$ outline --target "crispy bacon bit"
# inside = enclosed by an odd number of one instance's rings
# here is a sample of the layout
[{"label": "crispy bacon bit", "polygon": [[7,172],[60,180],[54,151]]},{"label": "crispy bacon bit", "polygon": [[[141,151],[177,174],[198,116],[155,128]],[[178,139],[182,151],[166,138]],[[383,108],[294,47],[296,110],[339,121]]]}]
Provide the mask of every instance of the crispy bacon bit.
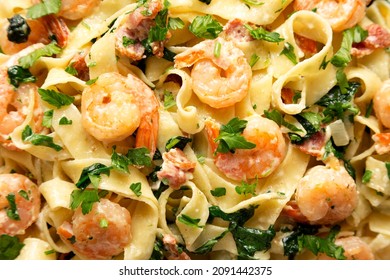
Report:
[{"label": "crispy bacon bit", "polygon": [[253,40],[252,36],[250,34],[248,29],[244,26],[244,22],[239,19],[234,19],[229,21],[224,25],[223,32],[224,37],[226,40],[230,40],[236,42],[248,42]]},{"label": "crispy bacon bit", "polygon": [[70,65],[77,71],[77,75],[76,76],[80,79],[84,81],[86,81],[90,80],[89,71],[89,67],[88,67],[85,59],[87,54],[87,51],[81,51],[74,56],[70,62]]},{"label": "crispy bacon bit", "polygon": [[[128,57],[136,61],[140,60],[146,57],[145,53],[146,49],[142,42],[147,39],[151,28],[156,25],[155,20],[156,16],[162,9],[162,5],[161,1],[150,1],[147,6],[141,6],[128,15],[124,23],[119,26],[116,33],[116,49],[120,54]],[[159,41],[157,42],[152,42],[150,45],[153,55],[158,57],[162,57],[164,53],[164,45],[165,41]],[[168,32],[166,36],[166,40],[170,38],[171,34]],[[125,37],[130,42],[123,42]]]},{"label": "crispy bacon bit", "polygon": [[176,240],[173,236],[169,234],[165,234],[163,238],[163,243],[165,248],[168,252],[169,255],[167,257],[168,260],[190,260],[190,257],[184,252],[179,252]]},{"label": "crispy bacon bit", "polygon": [[287,104],[291,104],[293,103],[294,91],[290,88],[282,88],[281,95],[281,97],[283,101],[283,103]]},{"label": "crispy bacon bit", "polygon": [[196,162],[193,162],[188,159],[182,150],[175,148],[163,153],[162,158],[163,156],[163,161],[162,168],[157,174],[158,178],[162,180],[164,179],[168,181],[170,187],[174,189],[178,189],[188,180],[192,178],[192,174],[196,165]]},{"label": "crispy bacon bit", "polygon": [[324,132],[319,131],[311,136],[310,138],[304,141],[302,145],[298,145],[299,149],[306,154],[317,157],[321,157],[323,152],[322,151],[322,150],[325,145],[326,136]]},{"label": "crispy bacon bit", "polygon": [[368,37],[364,41],[360,43],[354,44],[351,50],[351,54],[359,58],[370,54],[377,49],[385,48],[390,47],[390,33],[383,27],[377,24],[372,24],[367,27]]},{"label": "crispy bacon bit", "polygon": [[377,133],[372,136],[373,141],[375,142],[374,147],[377,153],[381,155],[384,154],[389,153],[390,151],[390,133]]},{"label": "crispy bacon bit", "polygon": [[296,34],[294,34],[294,37],[296,42],[298,46],[302,51],[304,53],[305,57],[310,57],[314,55],[318,52],[317,46],[317,42],[313,40],[303,36]]}]

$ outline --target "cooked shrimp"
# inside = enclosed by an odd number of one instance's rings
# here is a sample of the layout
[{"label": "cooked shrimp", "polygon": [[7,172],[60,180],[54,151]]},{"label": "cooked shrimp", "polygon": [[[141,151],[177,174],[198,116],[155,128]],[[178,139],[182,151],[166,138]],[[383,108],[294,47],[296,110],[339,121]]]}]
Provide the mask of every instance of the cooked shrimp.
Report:
[{"label": "cooked shrimp", "polygon": [[[175,56],[175,68],[181,68],[193,66],[191,74],[193,90],[200,100],[205,103],[214,108],[222,108],[231,106],[245,98],[248,93],[252,74],[251,68],[246,59],[244,54],[239,48],[235,47],[234,43],[221,38],[213,40],[206,40]],[[216,45],[220,45],[220,51],[216,55]]]},{"label": "cooked shrimp", "polygon": [[91,14],[96,7],[101,3],[101,0],[62,0],[61,2],[61,6],[60,11],[58,15],[70,20],[78,20],[83,18],[86,17]]},{"label": "cooked shrimp", "polygon": [[[229,178],[238,181],[247,181],[256,178],[262,178],[268,176],[278,167],[285,157],[286,151],[286,144],[280,128],[275,122],[257,115],[253,115],[244,119],[248,121],[242,135],[248,141],[257,145],[252,149],[238,149],[233,153],[217,153],[214,160],[216,167]],[[214,152],[217,147],[214,141],[219,134],[219,124],[207,119],[205,123],[208,141]]]},{"label": "cooked shrimp", "polygon": [[73,214],[71,223],[67,221],[57,228],[57,232],[62,239],[67,243],[71,243],[70,246],[84,257],[92,259],[107,259],[119,254],[123,251],[125,246],[129,244],[132,238],[131,231],[131,215],[127,209],[107,199],[101,199],[100,202],[94,203],[91,211],[84,215],[79,207]]},{"label": "cooked shrimp", "polygon": [[40,193],[37,186],[30,179],[23,175],[14,173],[15,174],[0,174],[0,235],[5,234],[13,236],[16,235],[24,234],[26,229],[34,223],[38,217],[40,210]]},{"label": "cooked shrimp", "polygon": [[385,127],[390,128],[390,79],[384,81],[380,89],[375,95],[373,99],[373,104],[374,110],[376,115],[379,120]]},{"label": "cooked shrimp", "polygon": [[353,27],[355,25],[364,18],[365,14],[366,4],[366,0],[343,0],[339,1],[333,0],[316,0],[312,1],[304,0],[294,0],[294,10],[316,10],[316,13],[320,15],[326,19],[331,25],[333,30],[337,32]]},{"label": "cooked shrimp", "polygon": [[[350,216],[357,204],[358,195],[355,182],[352,177],[348,174],[345,168],[341,166],[334,167],[320,166],[315,166],[307,172],[305,176],[299,181],[295,194],[296,206],[288,209],[285,213],[301,222],[307,222],[314,224],[333,224],[341,221]],[[288,206],[295,206],[294,202]],[[307,219],[306,221],[303,217]]]},{"label": "cooked shrimp", "polygon": [[[150,2],[139,7],[127,15],[127,16],[121,23],[116,30],[116,41],[115,43],[116,49],[121,55],[126,56],[136,61],[146,57],[145,52],[145,47],[142,42],[143,41],[148,38],[150,29],[156,25],[155,20],[156,16],[163,8],[161,1],[150,1]],[[164,41],[159,41],[151,42],[150,45],[153,54],[158,57],[162,57],[164,49]],[[165,39],[170,38],[170,33],[168,32]]]},{"label": "cooked shrimp", "polygon": [[10,134],[14,131],[14,129],[23,123],[27,116],[29,104],[31,101],[31,96],[34,96],[34,111],[32,127],[34,132],[40,132],[44,128],[42,127],[43,111],[40,105],[39,101],[38,86],[32,83],[22,83],[17,89],[9,82],[7,69],[15,63],[16,63],[19,58],[40,47],[42,44],[36,44],[31,46],[12,56],[5,64],[0,66],[0,144],[6,148],[11,150],[15,150],[17,149],[10,138]]},{"label": "cooked shrimp", "polygon": [[153,155],[156,149],[159,120],[159,112],[158,114],[159,103],[157,98],[152,90],[142,81],[131,74],[125,77],[117,73],[103,73],[95,83],[85,88],[82,94],[81,110],[82,112],[82,122],[85,130],[100,141],[111,142],[122,140],[134,133],[137,128],[136,143],[136,147],[147,147]]},{"label": "cooked shrimp", "polygon": [[[349,260],[374,260],[374,255],[370,247],[360,238],[356,236],[350,236],[346,237],[343,237],[337,238],[334,243],[338,246],[342,246],[344,250],[344,256]],[[323,254],[319,254],[318,259],[325,260],[329,260],[333,258],[331,258]]]},{"label": "cooked shrimp", "polygon": [[196,165],[196,162],[193,162],[188,159],[182,150],[175,148],[163,153],[162,158],[163,156],[163,162],[161,170],[157,174],[158,178],[162,180],[164,179],[168,181],[170,188],[177,189],[190,179],[192,179],[192,174]]},{"label": "cooked shrimp", "polygon": [[374,142],[374,147],[377,153],[381,155],[384,154],[385,154],[390,152],[390,133],[377,133],[373,135],[372,138]]}]

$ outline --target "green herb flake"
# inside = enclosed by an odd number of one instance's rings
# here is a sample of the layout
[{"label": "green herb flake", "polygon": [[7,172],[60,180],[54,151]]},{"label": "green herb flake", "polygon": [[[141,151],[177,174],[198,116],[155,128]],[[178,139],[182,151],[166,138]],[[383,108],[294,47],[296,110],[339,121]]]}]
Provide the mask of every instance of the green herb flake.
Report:
[{"label": "green herb flake", "polygon": [[70,125],[72,124],[72,120],[70,120],[64,116],[65,117],[62,117],[59,121],[59,125]]},{"label": "green herb flake", "polygon": [[233,152],[237,149],[252,149],[256,147],[256,144],[253,143],[246,140],[241,134],[245,128],[247,124],[247,120],[241,120],[236,117],[229,121],[226,125],[221,125],[219,136],[213,141],[218,142],[218,146],[216,152],[224,153]]},{"label": "green herb flake", "polygon": [[15,194],[11,193],[10,193],[6,196],[7,202],[8,200],[9,207],[6,212],[8,217],[13,220],[19,221],[20,219],[20,217],[17,208],[15,198]]},{"label": "green herb flake", "polygon": [[43,0],[43,1],[32,6],[27,9],[27,17],[30,18],[34,19],[42,17],[46,15],[52,14],[56,14],[60,11],[61,5],[61,0]]},{"label": "green herb flake", "polygon": [[47,56],[49,57],[60,53],[63,50],[54,42],[49,43],[51,44],[46,45],[43,47],[34,51],[27,55],[20,58],[19,61],[19,65],[24,68],[30,68],[38,59],[42,57]]},{"label": "green herb flake", "polygon": [[88,80],[86,83],[86,85],[91,85],[95,83],[98,79],[100,77],[96,77],[96,78]]},{"label": "green herb flake", "polygon": [[42,99],[51,105],[56,107],[58,109],[64,106],[68,106],[68,105],[72,104],[75,98],[72,96],[67,95],[53,90],[48,90],[40,88],[39,87],[38,92]]},{"label": "green herb flake", "polygon": [[10,82],[13,86],[17,88],[22,83],[27,83],[31,82],[33,83],[37,81],[36,77],[32,75],[32,74],[29,70],[22,67],[18,65],[9,66],[7,71]]},{"label": "green herb flake", "polygon": [[390,162],[385,162],[385,166],[387,170],[387,174],[389,179],[390,179]]},{"label": "green herb flake", "polygon": [[230,230],[225,230],[219,235],[211,239],[210,239],[203,244],[194,251],[195,254],[206,254],[212,251],[212,249],[217,242],[225,236],[229,231]]},{"label": "green herb flake", "polygon": [[78,75],[78,71],[73,67],[73,63],[72,63],[65,68],[65,72],[66,72],[71,75],[76,76]]},{"label": "green herb flake", "polygon": [[285,126],[285,127],[294,132],[301,132],[303,131],[294,125],[285,121],[283,117],[280,112],[275,109],[274,109],[270,111],[264,111],[265,117],[275,122],[279,125]]},{"label": "green herb flake", "polygon": [[54,110],[49,110],[44,112],[42,122],[42,126],[49,128],[52,126],[52,121]]},{"label": "green herb flake", "polygon": [[183,20],[179,19],[181,18],[175,17],[177,18],[169,18],[168,21],[168,28],[172,30],[183,29],[185,25],[183,21]]},{"label": "green herb flake", "polygon": [[176,136],[171,138],[167,141],[167,142],[165,146],[165,150],[168,151],[171,149],[178,148],[182,150],[183,150],[188,143],[192,142],[192,139],[187,137],[181,136]]},{"label": "green herb flake", "polygon": [[239,194],[242,195],[240,194],[246,195],[250,194],[252,195],[256,195],[256,193],[255,191],[257,186],[257,182],[252,184],[249,184],[245,182],[241,182],[241,185],[235,187],[235,191]]},{"label": "green herb flake", "polygon": [[112,150],[113,150],[111,157],[111,163],[114,169],[115,169],[124,173],[130,174],[130,172],[128,166],[131,164],[128,158],[124,155],[120,154],[116,152],[116,146],[113,146]]},{"label": "green herb flake", "polygon": [[246,24],[244,26],[249,30],[251,37],[257,40],[263,40],[269,42],[278,43],[284,41],[284,38],[281,38],[279,33],[275,32],[270,32],[261,27],[260,27],[256,29],[252,28],[250,25]]},{"label": "green herb flake", "polygon": [[294,47],[288,42],[286,42],[282,51],[280,54],[281,55],[285,55],[293,64],[297,64],[298,63],[297,58],[294,51]]},{"label": "green herb flake", "polygon": [[225,196],[226,194],[226,188],[222,187],[217,187],[219,188],[216,188],[212,190],[210,190],[210,192],[214,197],[218,197]]},{"label": "green herb flake", "polygon": [[173,93],[167,90],[164,90],[164,109],[166,110],[175,106],[176,106],[175,95],[174,97]]},{"label": "green herb flake", "polygon": [[54,149],[55,151],[59,151],[63,149],[60,145],[55,144],[53,138],[49,136],[45,135],[42,135],[33,133],[31,127],[27,125],[23,131],[22,132],[22,140],[26,142],[30,142],[32,144],[36,146],[45,146]]},{"label": "green herb flake", "polygon": [[24,246],[24,244],[23,243],[19,241],[18,237],[14,236],[10,236],[5,234],[1,234],[3,235],[0,235],[0,260],[13,260],[19,256],[21,250]]},{"label": "green herb flake", "polygon": [[19,190],[18,194],[26,200],[29,201],[29,197],[28,193],[24,190]]},{"label": "green herb flake", "polygon": [[219,58],[221,53],[221,48],[222,46],[220,42],[216,41],[214,47],[214,54],[215,58]]},{"label": "green herb flake", "polygon": [[55,253],[57,252],[53,249],[45,251],[44,252],[45,255],[50,255]]},{"label": "green herb flake", "polygon": [[205,157],[201,155],[197,155],[197,160],[200,164],[204,164],[206,159]]},{"label": "green herb flake", "polygon": [[263,5],[265,3],[257,0],[241,0],[242,2],[248,5],[257,6]]},{"label": "green herb flake", "polygon": [[367,118],[369,118],[373,110],[373,101],[372,99],[368,105],[367,104],[365,116]]},{"label": "green herb flake", "polygon": [[193,20],[189,26],[189,31],[195,35],[196,37],[208,39],[213,39],[217,38],[219,33],[223,31],[223,27],[217,20],[213,19],[211,15],[206,15],[204,16],[198,16]]},{"label": "green herb flake", "polygon": [[142,195],[142,190],[141,192],[142,186],[140,182],[136,182],[138,183],[133,183],[130,185],[130,189],[134,192],[134,194],[138,197]]},{"label": "green herb flake", "polygon": [[77,189],[72,191],[71,195],[71,199],[70,208],[74,211],[77,207],[81,206],[83,216],[89,213],[92,209],[94,203],[100,201],[97,189],[88,189],[80,190],[82,189]]},{"label": "green herb flake", "polygon": [[136,42],[137,41],[126,36],[123,36],[122,39],[122,43],[125,48],[131,45],[134,45]]},{"label": "green herb flake", "polygon": [[256,53],[252,54],[249,61],[249,65],[252,67],[259,61],[260,57],[256,54],[254,54]]},{"label": "green herb flake", "polygon": [[179,221],[184,224],[188,226],[199,228],[203,228],[204,227],[199,225],[200,219],[188,217],[190,216],[183,214],[178,217],[178,221]]},{"label": "green herb flake", "polygon": [[372,177],[373,173],[371,170],[365,170],[365,172],[362,178],[362,183],[366,184],[369,183]]},{"label": "green herb flake", "polygon": [[100,229],[101,228],[107,228],[108,226],[108,220],[104,218],[102,218],[99,222]]},{"label": "green herb flake", "polygon": [[152,165],[152,159],[150,153],[150,151],[145,147],[141,147],[139,148],[135,148],[129,149],[126,155],[128,159],[130,164],[136,166],[141,167],[145,166],[147,167],[151,167]]},{"label": "green herb flake", "polygon": [[101,175],[104,174],[108,176],[110,175],[110,171],[112,168],[111,166],[107,166],[103,164],[99,163],[96,163],[84,168],[83,168],[82,172],[76,185],[79,189],[83,190],[92,183],[97,188],[99,183],[95,180],[100,178]]}]

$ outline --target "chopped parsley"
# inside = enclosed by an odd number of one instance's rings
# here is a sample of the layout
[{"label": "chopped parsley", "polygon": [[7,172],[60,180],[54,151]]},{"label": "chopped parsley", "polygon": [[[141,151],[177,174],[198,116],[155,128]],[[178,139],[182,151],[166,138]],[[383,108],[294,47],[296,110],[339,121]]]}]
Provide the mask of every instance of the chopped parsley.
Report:
[{"label": "chopped parsley", "polygon": [[43,0],[43,1],[32,6],[27,9],[27,17],[30,18],[34,19],[42,17],[49,14],[55,14],[59,12],[61,7],[61,0]]},{"label": "chopped parsley", "polygon": [[[96,78],[88,80],[86,83],[86,85],[91,85],[95,83],[98,79],[100,77],[96,77]],[[90,67],[92,66],[87,66]]]},{"label": "chopped parsley", "polygon": [[49,111],[45,111],[43,115],[42,126],[49,128],[52,126],[52,121],[54,110],[47,110]]},{"label": "chopped parsley", "polygon": [[247,120],[241,120],[236,117],[229,121],[226,125],[221,125],[219,136],[213,141],[218,142],[218,146],[215,152],[226,153],[230,152],[234,153],[236,149],[252,149],[256,147],[256,144],[253,143],[246,140],[241,134],[245,128],[247,124]]},{"label": "chopped parsley", "polygon": [[9,67],[7,71],[10,82],[13,86],[17,88],[22,83],[36,82],[36,77],[32,75],[32,74],[29,70],[22,67],[18,65],[14,65]]},{"label": "chopped parsley", "polygon": [[104,218],[102,218],[99,222],[100,229],[101,228],[107,228],[108,226],[108,220]]},{"label": "chopped parsley", "polygon": [[123,36],[122,39],[122,43],[125,48],[131,45],[134,45],[136,42],[137,41],[126,36]]},{"label": "chopped parsley", "polygon": [[220,42],[216,41],[214,47],[214,55],[217,59],[218,58],[220,57],[221,49],[222,46]]},{"label": "chopped parsley", "polygon": [[84,190],[78,189],[71,192],[71,201],[70,208],[73,210],[80,206],[81,206],[82,212],[85,215],[89,213],[92,209],[94,203],[100,201],[99,196],[99,195],[96,189],[86,189]]},{"label": "chopped parsley", "polygon": [[256,29],[252,28],[250,25],[246,24],[244,26],[249,30],[251,37],[257,40],[263,40],[269,42],[278,43],[285,40],[283,39],[285,38],[281,38],[279,33],[275,32],[270,32],[261,27],[260,27]]},{"label": "chopped parsley", "polygon": [[199,225],[200,219],[196,218],[191,218],[190,216],[183,214],[182,214],[178,217],[178,221],[179,221],[184,224],[188,226],[199,228],[201,228],[204,226]]},{"label": "chopped parsley", "polygon": [[21,190],[17,193],[26,200],[29,201],[29,197],[28,193],[24,190]]},{"label": "chopped parsley", "polygon": [[265,3],[257,0],[241,0],[242,2],[248,5],[257,6],[263,5]]},{"label": "chopped parsley", "polygon": [[7,210],[7,215],[10,219],[19,221],[20,219],[20,217],[17,208],[15,198],[15,194],[11,193],[10,193],[6,196],[7,202],[8,200],[9,207]]},{"label": "chopped parsley", "polygon": [[249,65],[252,67],[259,61],[260,57],[256,54],[252,54],[249,61]]},{"label": "chopped parsley", "polygon": [[142,195],[142,191],[141,190],[142,186],[140,182],[136,182],[138,183],[133,183],[130,185],[130,189],[134,192],[134,194],[138,197]]},{"label": "chopped parsley", "polygon": [[301,132],[303,131],[294,125],[284,120],[284,119],[281,113],[275,109],[271,110],[273,111],[264,111],[265,117],[275,122],[279,125],[285,126],[285,127],[294,132]]},{"label": "chopped parsley", "polygon": [[218,187],[212,190],[210,190],[210,192],[214,197],[218,197],[225,196],[226,194],[226,188],[222,187]]},{"label": "chopped parsley", "polygon": [[40,88],[39,87],[38,92],[42,99],[51,105],[54,106],[58,109],[64,106],[68,106],[68,105],[72,104],[75,98],[72,96],[67,95],[53,90],[47,90]]},{"label": "chopped parsley", "polygon": [[175,106],[176,106],[175,95],[174,97],[173,93],[167,90],[164,90],[164,109],[166,109],[166,110]]},{"label": "chopped parsley", "polygon": [[185,25],[183,21],[182,19],[181,21],[181,19],[177,17],[178,18],[169,18],[168,21],[168,28],[173,30],[182,29],[183,29]]},{"label": "chopped parsley", "polygon": [[72,124],[72,120],[70,120],[64,116],[65,117],[62,117],[59,121],[59,125],[70,125]]},{"label": "chopped parsley", "polygon": [[187,144],[192,142],[192,139],[187,137],[181,136],[176,136],[171,138],[167,141],[167,142],[165,146],[166,151],[168,151],[171,149],[178,148],[182,150],[184,149]]},{"label": "chopped parsley", "polygon": [[15,236],[10,236],[5,234],[1,234],[3,235],[0,235],[0,260],[13,260],[17,257],[19,256],[21,250],[24,246],[24,244],[20,242],[18,238]]},{"label": "chopped parsley", "polygon": [[46,135],[42,135],[33,133],[31,128],[28,124],[22,132],[22,140],[26,142],[30,142],[32,144],[36,146],[45,146],[53,149],[57,151],[59,151],[63,149],[62,147],[54,143],[54,141],[52,137]]},{"label": "chopped parsley", "polygon": [[282,51],[280,54],[281,55],[285,55],[293,64],[297,64],[298,63],[297,58],[294,51],[294,47],[288,42],[286,42]]},{"label": "chopped parsley", "polygon": [[369,183],[372,177],[373,173],[371,170],[365,170],[365,172],[362,178],[362,183],[366,184]]},{"label": "chopped parsley", "polygon": [[102,173],[108,176],[110,175],[110,171],[112,168],[100,163],[96,163],[84,168],[83,168],[82,172],[76,185],[79,189],[84,190],[91,184],[95,187],[97,188],[100,182],[101,177]]},{"label": "chopped parsley", "polygon": [[235,187],[235,191],[239,194],[242,195],[240,194],[246,195],[250,194],[252,195],[256,195],[256,193],[255,191],[257,186],[257,182],[253,183],[254,184],[249,184],[245,182],[241,182],[241,185]]},{"label": "chopped parsley", "polygon": [[78,71],[73,67],[73,63],[72,63],[65,68],[65,72],[66,72],[71,75],[76,76],[78,75]]},{"label": "chopped parsley", "polygon": [[41,48],[34,51],[27,55],[20,58],[19,61],[20,66],[24,68],[29,68],[40,58],[44,56],[51,56],[60,53],[62,49],[54,42],[49,43],[51,44],[46,45]]},{"label": "chopped parsley", "polygon": [[223,31],[223,27],[217,20],[213,19],[211,15],[206,15],[204,16],[198,16],[193,20],[189,26],[189,31],[195,35],[196,37],[208,39],[213,39],[217,38],[219,33]]}]

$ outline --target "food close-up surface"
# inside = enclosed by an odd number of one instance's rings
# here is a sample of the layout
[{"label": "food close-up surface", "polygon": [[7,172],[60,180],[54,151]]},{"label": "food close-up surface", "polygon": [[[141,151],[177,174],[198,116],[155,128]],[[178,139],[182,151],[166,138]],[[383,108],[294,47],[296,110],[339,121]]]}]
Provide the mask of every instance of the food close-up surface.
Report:
[{"label": "food close-up surface", "polygon": [[361,260],[390,260],[390,0],[309,1],[301,0],[0,0],[0,260]]}]

